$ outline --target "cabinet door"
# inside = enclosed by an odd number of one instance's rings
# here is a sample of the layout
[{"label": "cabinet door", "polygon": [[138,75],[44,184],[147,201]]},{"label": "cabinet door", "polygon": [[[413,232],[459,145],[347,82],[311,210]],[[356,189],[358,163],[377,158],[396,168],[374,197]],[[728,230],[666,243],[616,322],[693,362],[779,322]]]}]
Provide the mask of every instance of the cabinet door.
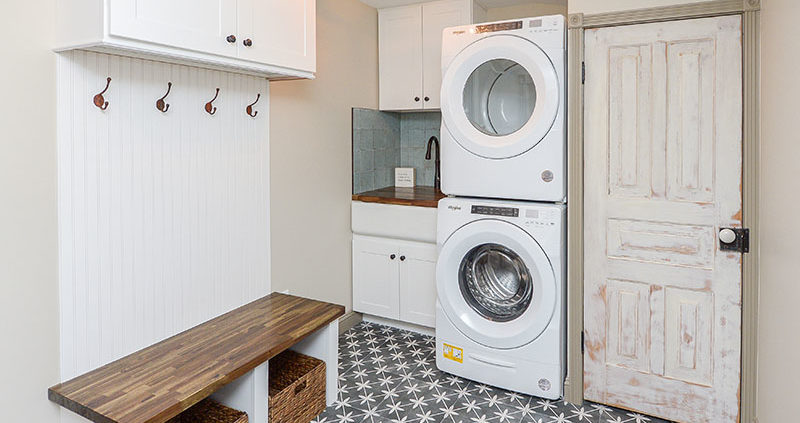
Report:
[{"label": "cabinet door", "polygon": [[234,57],[238,54],[236,45],[226,41],[226,36],[236,34],[236,18],[237,0],[109,0],[110,12],[109,35],[201,52]]},{"label": "cabinet door", "polygon": [[[238,38],[239,58],[256,62],[312,72],[316,71],[316,0],[239,0],[238,15]],[[245,45],[248,39],[250,45]]]},{"label": "cabinet door", "polygon": [[397,244],[393,241],[361,236],[354,236],[353,241],[353,308],[357,311],[387,318],[399,319],[399,289],[398,285],[399,265],[399,257]]},{"label": "cabinet door", "polygon": [[443,30],[448,27],[471,24],[472,0],[446,0],[423,4],[422,46],[423,90],[423,108],[428,109],[439,109],[442,72],[441,59]]},{"label": "cabinet door", "polygon": [[419,243],[409,243],[401,244],[400,255],[401,260],[399,281],[400,297],[400,320],[434,328],[435,322],[436,284],[436,266],[437,252],[435,244]]},{"label": "cabinet door", "polygon": [[379,74],[380,110],[406,110],[423,108],[422,45],[422,6],[418,5],[406,6],[379,10]]}]

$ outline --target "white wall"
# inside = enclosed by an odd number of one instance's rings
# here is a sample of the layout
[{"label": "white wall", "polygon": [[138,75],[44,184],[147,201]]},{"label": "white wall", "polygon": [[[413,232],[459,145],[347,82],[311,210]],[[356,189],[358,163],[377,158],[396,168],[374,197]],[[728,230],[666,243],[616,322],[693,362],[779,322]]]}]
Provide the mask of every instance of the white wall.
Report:
[{"label": "white wall", "polygon": [[487,9],[487,21],[491,22],[512,19],[530,17],[552,15],[558,14],[567,15],[567,8],[566,4],[546,3],[529,2],[521,4],[509,6],[492,8]]},{"label": "white wall", "polygon": [[[762,0],[761,25],[762,29],[761,54],[762,117],[761,198],[760,235],[760,271],[758,417],[761,423],[797,421],[796,413],[791,405],[796,399],[796,381],[800,379],[800,363],[797,359],[800,348],[800,284],[798,280],[798,260],[800,254],[793,242],[800,237],[800,227],[797,223],[797,217],[800,213],[800,200],[798,196],[797,159],[800,155],[800,139],[795,123],[797,116],[797,98],[800,98],[800,87],[794,79],[800,64],[800,44],[791,41],[794,36],[792,30],[800,13],[800,2],[793,0]],[[569,0],[569,12],[587,14],[675,4],[690,3],[682,0],[651,0],[644,2],[637,0]]]},{"label": "white wall", "polygon": [[55,0],[32,0],[4,4],[0,27],[0,44],[2,95],[0,102],[0,340],[0,372],[4,381],[0,384],[0,414],[5,417],[14,416],[26,421],[47,423],[58,422],[58,407],[47,400],[47,388],[59,381],[58,306],[56,227],[56,149],[55,56],[51,51],[55,18]]},{"label": "white wall", "polygon": [[345,305],[349,311],[352,306],[350,202],[351,195],[351,107],[378,108],[377,11],[357,0],[317,0],[317,80],[271,82],[271,119],[272,287],[276,292],[288,289],[291,293]]},{"label": "white wall", "polygon": [[796,123],[798,115],[797,100],[800,96],[800,87],[796,80],[797,70],[800,66],[800,45],[793,30],[800,15],[800,3],[796,0],[762,0],[761,26],[762,30],[762,112],[762,135],[760,240],[761,244],[760,265],[761,276],[759,318],[759,371],[758,398],[759,418],[761,423],[798,421],[798,417],[792,405],[796,401],[797,383],[800,378],[800,302],[799,263],[800,253],[795,242],[800,236],[798,221],[800,214],[800,199],[797,193],[800,188],[797,173],[797,161],[800,156],[800,137]]}]

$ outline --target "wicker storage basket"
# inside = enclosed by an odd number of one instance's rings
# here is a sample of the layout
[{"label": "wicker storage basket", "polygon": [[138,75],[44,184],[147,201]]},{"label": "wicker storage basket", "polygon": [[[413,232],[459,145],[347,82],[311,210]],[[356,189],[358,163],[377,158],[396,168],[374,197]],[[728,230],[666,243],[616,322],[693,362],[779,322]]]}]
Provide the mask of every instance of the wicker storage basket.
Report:
[{"label": "wicker storage basket", "polygon": [[247,413],[227,407],[208,398],[206,398],[167,422],[168,423],[248,423],[248,418]]},{"label": "wicker storage basket", "polygon": [[269,423],[307,423],[316,417],[326,408],[326,394],[325,390],[326,380],[325,363],[318,359],[288,350],[269,360]]}]

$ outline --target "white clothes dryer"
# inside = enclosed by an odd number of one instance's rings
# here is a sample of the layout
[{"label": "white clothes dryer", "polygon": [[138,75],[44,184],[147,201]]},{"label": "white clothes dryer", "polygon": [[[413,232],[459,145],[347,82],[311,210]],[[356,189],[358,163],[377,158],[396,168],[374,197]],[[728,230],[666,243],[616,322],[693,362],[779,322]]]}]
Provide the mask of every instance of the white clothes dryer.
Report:
[{"label": "white clothes dryer", "polygon": [[442,146],[441,172],[442,190],[447,195],[561,202],[566,196],[565,18],[559,15],[447,28],[443,35],[442,61],[443,73],[441,96],[442,126],[441,132]]},{"label": "white clothes dryer", "polygon": [[439,255],[437,264],[436,349],[436,363],[440,370],[483,383],[535,396],[554,399],[562,397],[566,370],[565,287],[565,206],[554,204],[454,198],[447,198],[439,201],[437,237]]}]

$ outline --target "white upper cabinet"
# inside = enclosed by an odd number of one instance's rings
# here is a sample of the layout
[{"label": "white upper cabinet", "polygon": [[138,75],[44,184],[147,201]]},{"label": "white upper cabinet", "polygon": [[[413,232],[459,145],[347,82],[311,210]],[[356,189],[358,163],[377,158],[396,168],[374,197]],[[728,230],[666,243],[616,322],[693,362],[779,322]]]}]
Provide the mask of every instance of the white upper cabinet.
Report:
[{"label": "white upper cabinet", "polygon": [[163,61],[191,64],[223,69],[237,70],[273,78],[312,78],[315,71],[315,0],[280,1],[275,0],[72,0],[58,2],[58,33],[56,50],[82,49],[140,57],[154,58]]},{"label": "white upper cabinet", "polygon": [[236,57],[237,51],[226,40],[227,35],[236,34],[236,0],[109,0],[110,15],[109,36],[124,38],[190,50]]},{"label": "white upper cabinet", "polygon": [[415,110],[436,109],[440,108],[442,32],[444,28],[468,24],[481,20],[485,11],[481,6],[471,0],[443,0],[405,6],[379,9],[379,42],[380,110]]},{"label": "white upper cabinet", "polygon": [[423,64],[422,43],[422,7],[418,5],[409,6],[387,9],[380,9],[379,14],[379,65],[380,73],[379,77],[380,109],[386,110],[422,109]]},{"label": "white upper cabinet", "polygon": [[316,40],[315,32],[316,0],[239,0],[238,31],[242,39],[239,43],[239,57],[257,62],[314,71],[316,66],[315,44]]}]

